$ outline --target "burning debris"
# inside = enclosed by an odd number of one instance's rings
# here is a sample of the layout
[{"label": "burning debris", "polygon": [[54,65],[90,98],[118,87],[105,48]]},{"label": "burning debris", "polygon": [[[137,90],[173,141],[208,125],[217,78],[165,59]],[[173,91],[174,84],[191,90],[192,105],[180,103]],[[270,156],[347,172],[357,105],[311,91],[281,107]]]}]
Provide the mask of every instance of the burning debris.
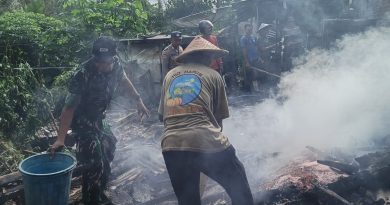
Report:
[{"label": "burning debris", "polygon": [[388,189],[389,177],[384,177],[383,173],[388,172],[390,162],[388,161],[390,154],[387,150],[363,155],[359,157],[351,158],[351,160],[361,161],[361,158],[371,161],[370,166],[377,167],[373,169],[367,169],[366,165],[359,163],[355,166],[356,169],[354,173],[340,169],[341,162],[337,162],[329,163],[329,166],[321,164],[322,160],[315,160],[316,156],[310,153],[302,153],[301,158],[293,161],[276,172],[276,178],[260,186],[260,190],[268,190],[259,195],[263,204],[360,204],[384,204],[388,202],[389,196],[384,190]]}]

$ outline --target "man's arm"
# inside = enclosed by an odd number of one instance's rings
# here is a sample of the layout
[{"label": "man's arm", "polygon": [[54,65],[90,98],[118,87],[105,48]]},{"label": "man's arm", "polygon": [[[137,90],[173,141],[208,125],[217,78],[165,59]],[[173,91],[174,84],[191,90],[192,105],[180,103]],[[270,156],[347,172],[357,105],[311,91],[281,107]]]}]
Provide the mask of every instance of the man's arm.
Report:
[{"label": "man's arm", "polygon": [[222,131],[223,125],[222,120],[228,118],[230,114],[229,113],[228,103],[227,98],[226,92],[223,80],[221,76],[216,77],[216,81],[215,85],[216,85],[213,98],[213,104],[214,102],[213,109],[213,114],[218,124],[221,128],[221,132]]},{"label": "man's arm", "polygon": [[66,99],[65,105],[60,117],[60,122],[58,134],[57,138],[55,142],[51,147],[50,149],[51,153],[53,153],[59,148],[63,146],[64,146],[66,135],[69,129],[73,119],[74,113],[74,112],[79,104],[81,99],[81,96],[77,94],[73,94],[69,93]]},{"label": "man's arm", "polygon": [[137,104],[138,113],[141,117],[141,120],[145,114],[147,116],[149,117],[150,115],[150,111],[147,109],[142,100],[139,93],[138,92],[128,77],[124,74],[123,82],[130,93],[131,97],[132,97],[136,100]]},{"label": "man's arm", "polygon": [[58,136],[56,141],[60,143],[62,145],[64,144],[67,132],[69,130],[71,123],[73,119],[75,108],[71,107],[64,107],[60,117],[60,123]]}]

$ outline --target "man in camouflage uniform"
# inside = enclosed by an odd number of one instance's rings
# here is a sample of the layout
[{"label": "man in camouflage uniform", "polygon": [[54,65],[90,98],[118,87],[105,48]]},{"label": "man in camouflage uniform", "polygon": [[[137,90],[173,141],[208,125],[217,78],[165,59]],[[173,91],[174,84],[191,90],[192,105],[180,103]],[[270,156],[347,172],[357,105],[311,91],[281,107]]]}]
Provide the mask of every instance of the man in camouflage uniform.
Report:
[{"label": "man in camouflage uniform", "polygon": [[71,127],[77,141],[77,151],[76,155],[79,164],[84,166],[82,177],[82,194],[84,205],[90,205],[103,204],[108,201],[103,191],[106,187],[111,169],[110,164],[114,157],[116,139],[110,131],[104,128],[103,123],[104,113],[109,104],[114,93],[121,83],[126,87],[137,102],[139,115],[149,115],[149,111],[144,105],[140,96],[127,76],[116,55],[116,45],[115,41],[108,37],[100,37],[94,43],[92,51],[93,57],[81,65],[75,73],[70,81],[66,103],[60,118],[60,124],[58,136],[56,142],[52,145],[51,150],[53,152],[64,145],[66,134],[70,127]]},{"label": "man in camouflage uniform", "polygon": [[183,52],[183,48],[180,46],[182,39],[182,37],[181,32],[177,31],[173,31],[171,34],[171,44],[166,47],[162,52],[161,56],[162,72],[162,80],[168,72],[170,70],[178,65],[175,60],[175,58]]}]

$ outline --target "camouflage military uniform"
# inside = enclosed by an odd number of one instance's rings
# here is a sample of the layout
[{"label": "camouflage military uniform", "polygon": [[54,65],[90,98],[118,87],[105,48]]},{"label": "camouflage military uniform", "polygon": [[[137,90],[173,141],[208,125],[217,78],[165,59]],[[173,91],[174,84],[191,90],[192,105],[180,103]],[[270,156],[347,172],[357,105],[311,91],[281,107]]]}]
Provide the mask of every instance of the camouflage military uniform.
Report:
[{"label": "camouflage military uniform", "polygon": [[103,123],[104,113],[111,99],[113,94],[122,80],[125,74],[117,59],[115,61],[113,70],[109,73],[99,73],[95,71],[93,59],[91,59],[81,66],[75,73],[69,84],[69,96],[76,96],[80,97],[80,102],[76,108],[71,126],[77,140],[77,155],[78,163],[84,165],[86,168],[82,176],[82,188],[83,200],[85,204],[98,204],[102,195],[103,191],[107,184],[110,171],[110,163],[114,157],[116,140],[112,133],[108,129],[104,129]]},{"label": "camouflage military uniform", "polygon": [[175,61],[175,58],[183,52],[183,49],[180,45],[178,48],[174,48],[171,43],[170,45],[165,48],[162,52],[161,63],[162,61],[162,77],[164,77],[168,72],[170,70],[178,65]]}]

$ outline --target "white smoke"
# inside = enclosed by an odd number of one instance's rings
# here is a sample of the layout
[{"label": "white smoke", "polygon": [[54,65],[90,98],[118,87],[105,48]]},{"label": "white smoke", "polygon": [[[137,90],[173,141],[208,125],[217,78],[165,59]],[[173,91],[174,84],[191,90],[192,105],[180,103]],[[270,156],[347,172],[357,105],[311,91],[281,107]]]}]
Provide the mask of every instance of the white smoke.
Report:
[{"label": "white smoke", "polygon": [[224,122],[224,131],[229,137],[233,145],[239,150],[249,151],[255,153],[266,153],[279,152],[290,156],[297,151],[303,150],[305,146],[309,145],[324,149],[335,147],[353,147],[367,145],[375,138],[379,137],[390,136],[390,28],[378,28],[359,34],[346,36],[337,43],[335,48],[331,50],[315,50],[297,61],[297,66],[289,73],[283,76],[279,85],[280,91],[278,95],[252,107],[232,109],[231,118]]}]

